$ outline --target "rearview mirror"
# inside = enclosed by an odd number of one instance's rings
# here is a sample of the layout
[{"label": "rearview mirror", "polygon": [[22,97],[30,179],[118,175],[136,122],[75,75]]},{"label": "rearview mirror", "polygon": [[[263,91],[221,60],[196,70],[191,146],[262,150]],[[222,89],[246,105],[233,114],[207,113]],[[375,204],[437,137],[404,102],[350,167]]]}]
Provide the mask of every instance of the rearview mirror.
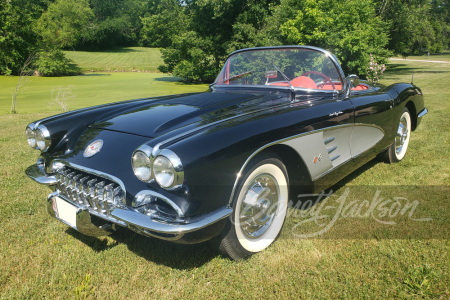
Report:
[{"label": "rearview mirror", "polygon": [[269,79],[270,78],[277,78],[277,71],[265,71],[265,78]]},{"label": "rearview mirror", "polygon": [[351,93],[351,89],[358,86],[360,81],[358,76],[353,74],[346,77],[346,88],[345,95],[346,93],[346,98],[349,98]]}]

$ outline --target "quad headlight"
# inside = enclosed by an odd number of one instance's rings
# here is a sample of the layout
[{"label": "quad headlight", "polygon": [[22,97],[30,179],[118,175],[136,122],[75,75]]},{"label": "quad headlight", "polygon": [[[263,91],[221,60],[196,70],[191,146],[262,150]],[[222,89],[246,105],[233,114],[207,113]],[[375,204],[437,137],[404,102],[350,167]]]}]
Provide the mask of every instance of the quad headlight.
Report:
[{"label": "quad headlight", "polygon": [[150,156],[143,151],[139,150],[133,154],[132,159],[132,165],[134,173],[138,178],[140,180],[146,182],[150,181],[152,178],[152,170],[151,165]]},{"label": "quad headlight", "polygon": [[155,159],[153,166],[154,166],[155,179],[161,187],[166,188],[168,188],[172,186],[174,182],[176,174],[176,172],[173,165],[167,157],[160,155]]},{"label": "quad headlight", "polygon": [[35,132],[29,125],[26,129],[26,133],[27,139],[28,144],[33,148],[36,148],[36,143]]},{"label": "quad headlight", "polygon": [[149,182],[154,180],[163,188],[172,190],[182,186],[184,179],[183,167],[179,158],[174,152],[168,149],[164,149],[157,153],[153,153],[153,149],[147,145],[143,145],[134,152],[132,158],[132,165],[134,173],[140,181]]},{"label": "quad headlight", "polygon": [[28,125],[26,129],[27,143],[33,148],[41,150],[43,152],[47,151],[51,144],[51,138],[50,134],[48,130],[44,125],[40,125],[36,128],[35,124],[31,123],[33,124]]}]

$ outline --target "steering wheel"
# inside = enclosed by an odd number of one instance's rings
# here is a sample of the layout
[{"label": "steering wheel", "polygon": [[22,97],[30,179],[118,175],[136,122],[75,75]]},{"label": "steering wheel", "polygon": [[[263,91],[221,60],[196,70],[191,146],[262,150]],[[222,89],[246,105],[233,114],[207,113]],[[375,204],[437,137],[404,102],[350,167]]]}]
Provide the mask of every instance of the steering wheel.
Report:
[{"label": "steering wheel", "polygon": [[328,82],[330,83],[333,89],[336,89],[334,84],[330,78],[324,74],[320,72],[316,71],[308,71],[304,73],[300,76],[306,76],[310,74],[313,74],[318,75],[324,78],[324,84]]}]

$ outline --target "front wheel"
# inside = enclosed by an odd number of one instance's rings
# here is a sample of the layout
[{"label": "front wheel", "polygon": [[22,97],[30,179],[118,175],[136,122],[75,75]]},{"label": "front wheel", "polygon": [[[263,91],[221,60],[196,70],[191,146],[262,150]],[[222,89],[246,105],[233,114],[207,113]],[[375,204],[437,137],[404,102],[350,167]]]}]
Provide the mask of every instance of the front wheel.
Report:
[{"label": "front wheel", "polygon": [[273,158],[254,161],[243,177],[239,190],[238,190],[233,203],[233,212],[228,221],[220,240],[219,249],[222,253],[236,260],[247,258],[252,255],[263,250],[272,244],[279,235],[283,226],[286,215],[288,202],[288,177],[286,169],[284,165],[279,159]]},{"label": "front wheel", "polygon": [[405,157],[409,143],[410,139],[411,129],[411,118],[409,110],[405,107],[399,121],[399,124],[397,130],[396,135],[392,144],[386,151],[386,161],[389,163],[393,163],[401,161]]}]

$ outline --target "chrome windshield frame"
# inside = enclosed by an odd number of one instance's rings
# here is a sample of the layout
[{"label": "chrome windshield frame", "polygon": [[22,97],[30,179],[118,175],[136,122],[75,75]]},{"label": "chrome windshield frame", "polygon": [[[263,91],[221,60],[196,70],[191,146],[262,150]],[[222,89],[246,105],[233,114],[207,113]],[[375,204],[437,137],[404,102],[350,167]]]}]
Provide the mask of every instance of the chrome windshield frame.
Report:
[{"label": "chrome windshield frame", "polygon": [[[240,53],[253,51],[276,50],[311,50],[319,52],[329,58],[335,67],[338,74],[339,78],[342,83],[342,89],[338,90],[329,90],[313,89],[298,87],[288,87],[276,86],[276,88],[283,88],[294,91],[301,90],[310,92],[319,91],[324,93],[343,94],[347,88],[347,83],[345,79],[346,78],[341,66],[337,58],[333,54],[326,50],[321,48],[311,46],[291,45],[286,46],[281,46],[259,47],[248,48],[237,50],[233,52],[228,56],[224,65],[215,80],[210,86],[211,88],[216,87],[236,87],[231,85],[229,86],[222,84],[218,85],[219,77],[222,74],[223,70],[231,57],[235,55]],[[245,86],[255,88],[275,88],[261,85],[240,85],[241,87]]]}]

